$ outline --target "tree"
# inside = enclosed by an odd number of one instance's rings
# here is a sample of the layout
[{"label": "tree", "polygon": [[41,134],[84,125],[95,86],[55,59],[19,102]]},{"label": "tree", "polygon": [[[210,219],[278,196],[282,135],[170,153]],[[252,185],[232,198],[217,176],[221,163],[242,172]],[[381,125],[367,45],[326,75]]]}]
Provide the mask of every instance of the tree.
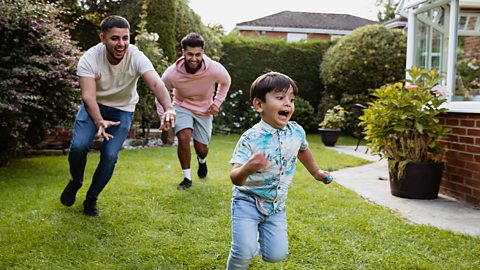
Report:
[{"label": "tree", "polygon": [[[142,8],[142,12],[140,15],[141,20],[140,21],[138,34],[135,37],[136,45],[150,60],[158,73],[161,75],[168,66],[168,62],[157,42],[160,36],[156,33],[149,33],[146,29],[147,23],[146,19],[147,15],[147,4],[145,0]],[[135,120],[140,122],[145,140],[144,141],[145,145],[148,142],[149,132],[153,122],[158,118],[155,107],[155,97],[151,90],[147,87],[143,81],[139,81],[137,89],[140,99],[136,107]]]},{"label": "tree", "polygon": [[147,21],[146,28],[148,32],[158,33],[159,35],[158,43],[163,50],[165,54],[171,62],[175,61],[176,57],[176,51],[175,47],[176,43],[175,34],[176,10],[175,0],[148,0],[147,3],[148,8],[147,11],[148,14],[146,19]]},{"label": "tree", "polygon": [[208,56],[217,61],[221,58],[222,54],[222,45],[221,38],[223,35],[223,29],[219,26],[216,25],[211,27],[203,24],[199,15],[194,12],[188,5],[188,2],[185,0],[177,0],[177,14],[175,26],[176,40],[176,44],[177,52],[181,52],[180,40],[187,34],[191,32],[196,32],[203,36],[205,40],[205,52]]},{"label": "tree", "polygon": [[15,152],[39,142],[43,133],[60,124],[69,123],[74,119],[80,99],[80,94],[76,73],[76,64],[80,55],[80,50],[71,39],[65,25],[57,20],[60,10],[55,4],[32,4],[25,0],[10,1],[6,0],[0,0],[0,35],[3,39],[0,45],[0,98],[0,165],[6,164],[8,160],[15,156]]},{"label": "tree", "polygon": [[395,12],[399,4],[399,0],[377,0],[376,3],[377,7],[380,9],[377,14],[377,19],[378,17],[379,22],[384,22],[395,18],[396,16]]}]

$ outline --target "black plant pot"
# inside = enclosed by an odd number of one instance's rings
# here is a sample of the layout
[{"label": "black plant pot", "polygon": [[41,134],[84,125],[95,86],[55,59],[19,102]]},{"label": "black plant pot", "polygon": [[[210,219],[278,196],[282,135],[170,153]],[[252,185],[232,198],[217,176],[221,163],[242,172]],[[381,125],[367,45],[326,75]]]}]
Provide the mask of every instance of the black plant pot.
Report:
[{"label": "black plant pot", "polygon": [[398,197],[417,199],[437,199],[444,166],[444,162],[411,162],[406,166],[404,175],[401,179],[397,179],[396,173],[390,173],[390,182],[391,194]]},{"label": "black plant pot", "polygon": [[339,129],[333,129],[323,128],[319,128],[319,132],[321,136],[322,141],[325,146],[335,146],[336,143],[341,133],[341,130]]}]

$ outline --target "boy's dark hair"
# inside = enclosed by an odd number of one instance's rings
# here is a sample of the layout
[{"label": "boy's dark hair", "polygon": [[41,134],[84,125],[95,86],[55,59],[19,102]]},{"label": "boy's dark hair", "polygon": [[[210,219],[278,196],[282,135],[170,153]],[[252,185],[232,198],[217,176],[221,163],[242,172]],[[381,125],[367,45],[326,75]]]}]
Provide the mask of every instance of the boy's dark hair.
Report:
[{"label": "boy's dark hair", "polygon": [[292,87],[295,97],[298,93],[298,89],[296,83],[291,78],[284,74],[277,72],[271,71],[260,76],[253,82],[250,88],[250,98],[253,103],[254,98],[258,98],[264,102],[265,102],[265,97],[267,93],[272,91],[279,92],[283,91],[284,92],[288,91],[289,88]]},{"label": "boy's dark hair", "polygon": [[202,36],[197,33],[192,33],[194,32],[187,34],[181,41],[182,50],[187,48],[187,46],[194,48],[192,47],[201,47],[203,50],[204,46],[204,40]]},{"label": "boy's dark hair", "polygon": [[109,29],[116,27],[117,28],[125,28],[130,29],[130,25],[128,21],[124,18],[120,16],[116,15],[111,15],[113,16],[109,16],[103,19],[100,25],[100,26],[102,33],[106,33]]}]

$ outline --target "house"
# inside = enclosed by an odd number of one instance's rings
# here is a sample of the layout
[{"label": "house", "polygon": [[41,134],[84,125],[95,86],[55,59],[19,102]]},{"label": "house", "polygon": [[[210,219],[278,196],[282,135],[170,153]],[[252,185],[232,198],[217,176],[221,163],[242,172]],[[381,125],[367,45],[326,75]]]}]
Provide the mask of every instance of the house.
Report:
[{"label": "house", "polygon": [[442,125],[450,128],[451,132],[444,142],[447,147],[443,177],[440,192],[473,205],[480,206],[480,0],[473,1],[451,0],[401,0],[396,13],[408,19],[407,28],[407,54],[406,69],[415,66],[439,70],[445,77],[444,85],[451,91],[451,96],[446,106],[448,111],[441,119]]},{"label": "house", "polygon": [[238,23],[236,26],[241,36],[253,38],[267,37],[286,40],[290,42],[312,40],[333,40],[341,36],[346,35],[355,29],[364,25],[377,23],[370,20],[347,14],[338,14],[320,13],[302,12],[284,11],[271,15],[250,21]]}]

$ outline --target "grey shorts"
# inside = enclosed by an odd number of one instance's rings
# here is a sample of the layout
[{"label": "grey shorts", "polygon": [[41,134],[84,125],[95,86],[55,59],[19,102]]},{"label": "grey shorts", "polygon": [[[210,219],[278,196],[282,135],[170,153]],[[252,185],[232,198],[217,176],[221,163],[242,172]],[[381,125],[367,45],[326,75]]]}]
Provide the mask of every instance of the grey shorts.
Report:
[{"label": "grey shorts", "polygon": [[176,114],[175,129],[175,134],[184,129],[188,128],[192,129],[192,136],[194,140],[204,144],[208,145],[211,138],[212,128],[212,124],[213,116],[206,117],[202,117],[197,115],[193,113],[189,110],[181,106],[174,106]]}]

